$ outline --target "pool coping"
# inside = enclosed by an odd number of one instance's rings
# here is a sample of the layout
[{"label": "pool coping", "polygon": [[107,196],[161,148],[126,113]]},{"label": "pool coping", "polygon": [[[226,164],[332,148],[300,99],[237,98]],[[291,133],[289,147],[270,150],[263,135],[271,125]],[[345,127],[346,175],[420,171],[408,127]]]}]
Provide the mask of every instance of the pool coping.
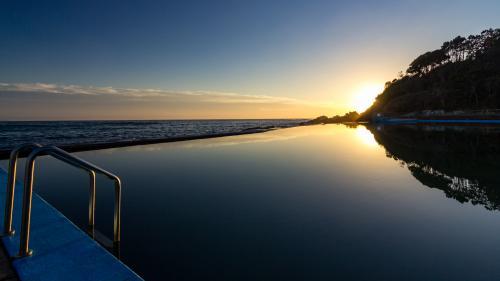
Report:
[{"label": "pool coping", "polygon": [[[15,235],[1,238],[7,254],[12,260],[12,265],[20,281],[46,281],[71,280],[75,281],[84,280],[143,280],[143,279],[80,229],[61,213],[37,194],[33,193],[33,199],[30,240],[30,248],[34,250],[32,257],[14,258],[18,253],[22,203],[22,187],[21,183],[16,183],[13,222],[13,226],[16,231]],[[5,204],[7,173],[0,167],[0,206],[2,211]],[[0,213],[0,225],[3,225],[3,213]]]}]

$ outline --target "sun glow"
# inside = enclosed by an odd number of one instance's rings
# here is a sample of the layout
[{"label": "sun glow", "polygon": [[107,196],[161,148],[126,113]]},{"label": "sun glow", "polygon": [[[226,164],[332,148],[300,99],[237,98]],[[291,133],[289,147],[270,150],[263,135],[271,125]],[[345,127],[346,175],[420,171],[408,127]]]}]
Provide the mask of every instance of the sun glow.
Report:
[{"label": "sun glow", "polygon": [[378,144],[374,137],[374,136],[368,129],[363,126],[358,126],[356,129],[356,135],[358,138],[360,142],[369,147],[378,147]]},{"label": "sun glow", "polygon": [[364,85],[360,87],[355,92],[352,104],[355,110],[359,113],[363,112],[371,106],[375,99],[384,89],[383,85],[379,84],[367,84],[369,85]]}]

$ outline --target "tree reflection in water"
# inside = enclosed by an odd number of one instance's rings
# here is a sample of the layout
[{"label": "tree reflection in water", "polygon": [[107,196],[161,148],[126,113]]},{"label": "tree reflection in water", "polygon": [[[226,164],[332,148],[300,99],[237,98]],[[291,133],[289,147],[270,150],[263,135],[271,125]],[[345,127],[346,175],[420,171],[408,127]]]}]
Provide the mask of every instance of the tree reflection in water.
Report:
[{"label": "tree reflection in water", "polygon": [[475,205],[479,204],[490,210],[500,210],[500,126],[429,126],[417,125],[383,126],[371,125],[367,128],[372,132],[377,142],[385,148],[387,156],[399,162],[410,170],[413,176],[423,184],[429,187],[443,190],[447,197],[452,198],[462,203],[469,202]]}]

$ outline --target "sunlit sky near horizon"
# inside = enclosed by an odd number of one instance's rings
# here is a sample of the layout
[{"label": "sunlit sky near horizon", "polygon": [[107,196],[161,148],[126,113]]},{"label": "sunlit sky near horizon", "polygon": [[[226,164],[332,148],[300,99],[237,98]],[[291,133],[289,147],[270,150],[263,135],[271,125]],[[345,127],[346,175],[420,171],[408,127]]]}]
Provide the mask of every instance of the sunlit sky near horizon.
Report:
[{"label": "sunlit sky near horizon", "polygon": [[0,10],[0,120],[111,119],[296,118],[307,118],[323,115],[341,114],[347,111],[365,109],[387,81],[391,80],[419,54],[440,47],[443,42],[456,36],[474,34],[488,28],[500,28],[500,1],[429,1],[349,1],[291,0],[215,1],[4,1]]}]

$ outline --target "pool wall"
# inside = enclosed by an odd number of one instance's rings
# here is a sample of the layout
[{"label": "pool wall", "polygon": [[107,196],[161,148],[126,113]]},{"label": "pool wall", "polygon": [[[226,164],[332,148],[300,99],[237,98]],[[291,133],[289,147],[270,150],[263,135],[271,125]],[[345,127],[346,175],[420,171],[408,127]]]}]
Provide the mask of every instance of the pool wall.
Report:
[{"label": "pool wall", "polygon": [[[84,280],[144,280],[75,225],[61,213],[35,193],[33,199],[30,240],[30,247],[33,251],[33,256],[13,259],[12,265],[21,281],[46,281],[71,280],[75,281]],[[19,238],[22,206],[22,184],[16,183],[13,223],[13,227],[16,231],[15,235],[1,238],[9,256],[13,257],[17,255],[19,248]],[[4,210],[7,178],[6,172],[0,167],[0,210]],[[3,229],[3,211],[0,216],[0,224]]]}]

